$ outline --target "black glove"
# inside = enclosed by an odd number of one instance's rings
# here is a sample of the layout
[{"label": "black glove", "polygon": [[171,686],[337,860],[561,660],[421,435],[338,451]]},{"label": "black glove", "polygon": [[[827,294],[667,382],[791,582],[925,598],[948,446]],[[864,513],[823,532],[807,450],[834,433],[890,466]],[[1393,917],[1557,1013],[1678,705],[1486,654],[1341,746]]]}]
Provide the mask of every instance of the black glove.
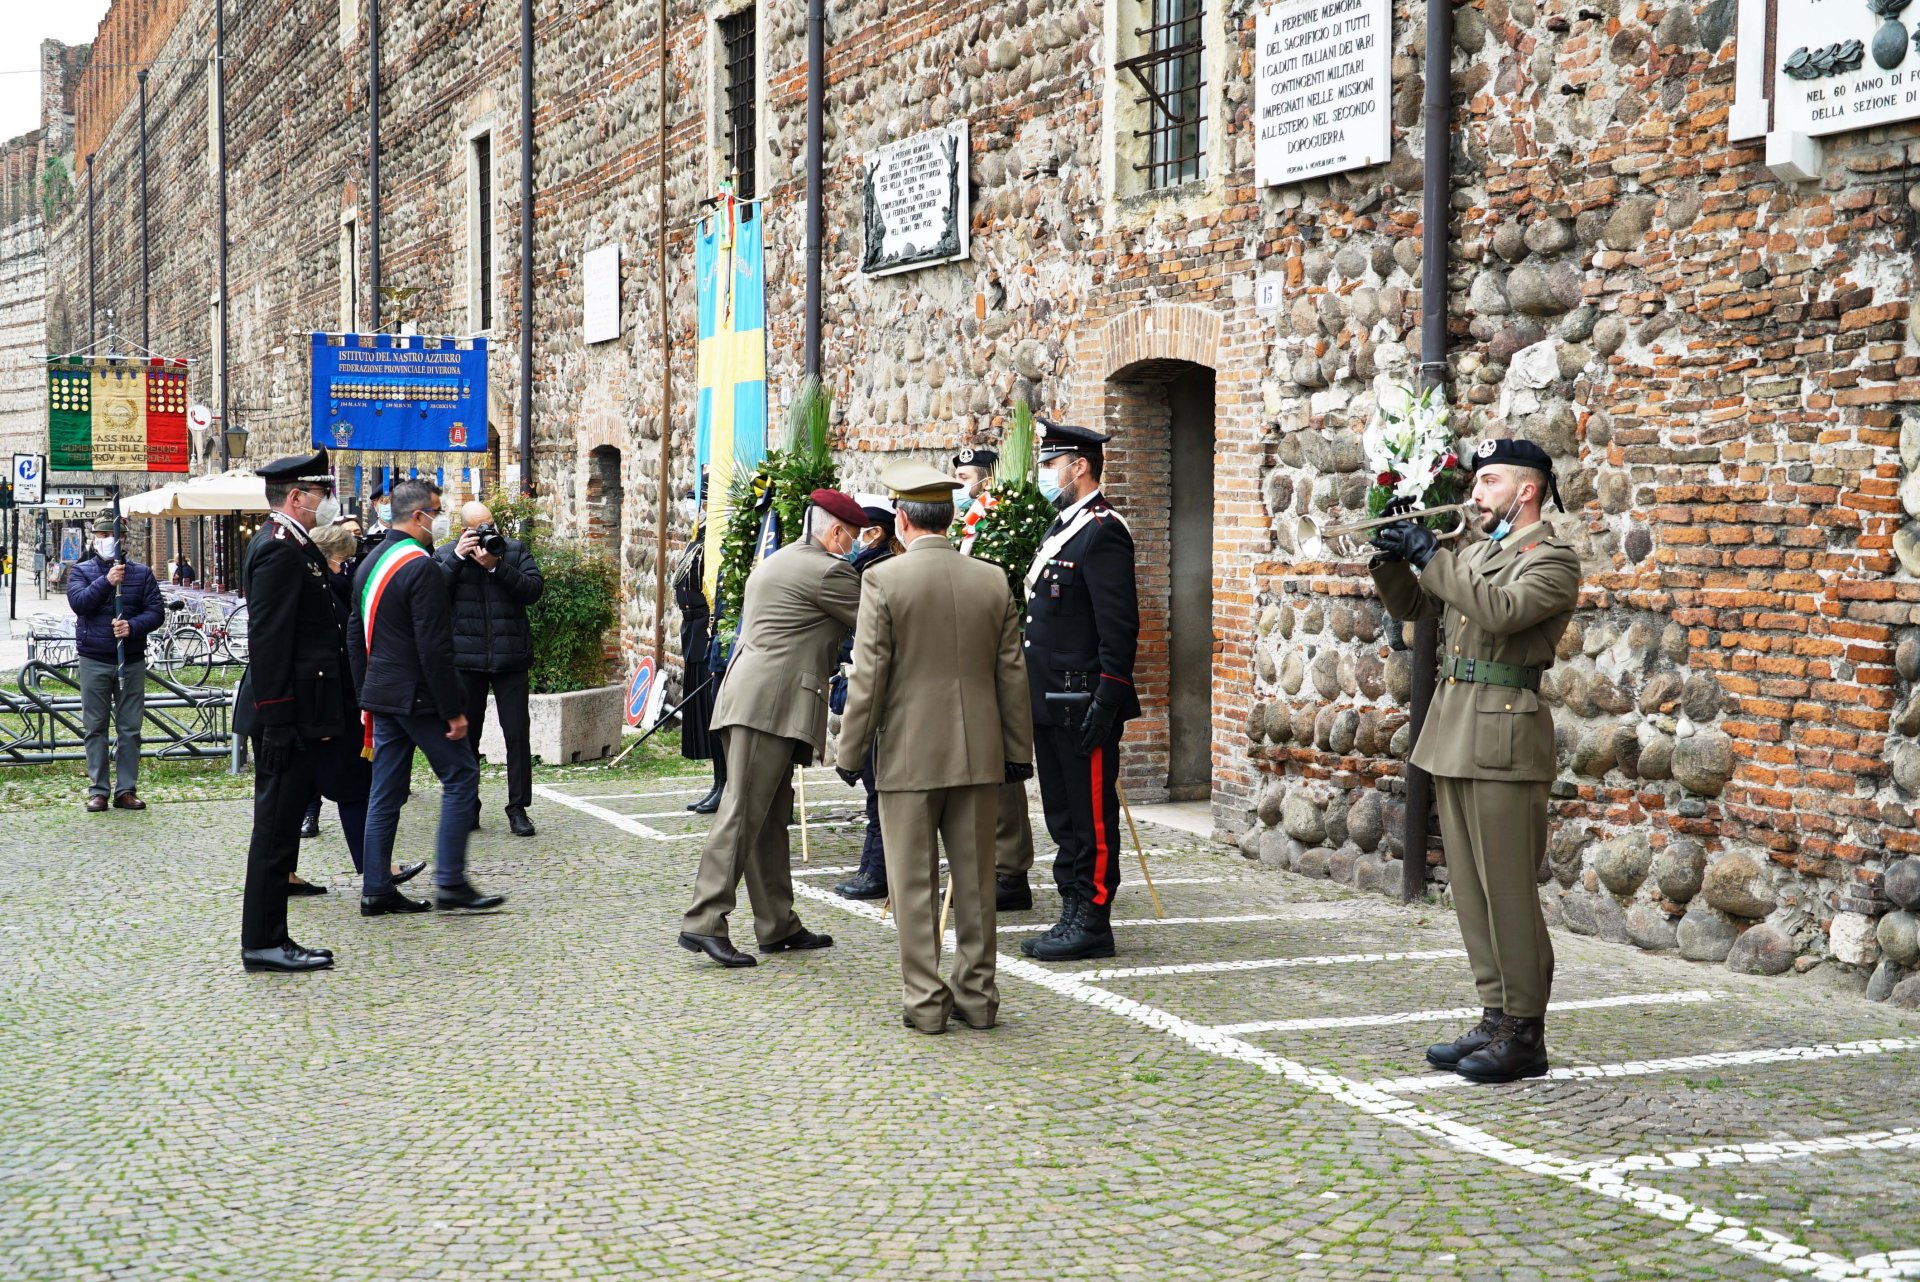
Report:
[{"label": "black glove", "polygon": [[1385,559],[1407,561],[1423,570],[1439,547],[1437,537],[1423,524],[1407,521],[1383,527],[1372,540]]},{"label": "black glove", "polygon": [[1090,705],[1081,729],[1077,752],[1083,756],[1090,756],[1096,748],[1106,743],[1118,715],[1118,706],[1103,702],[1096,698]]},{"label": "black glove", "polygon": [[850,787],[859,786],[862,780],[862,773],[858,770],[851,770],[844,767],[836,766],[835,772],[845,785]]},{"label": "black glove", "polygon": [[1370,568],[1386,564],[1405,562],[1405,557],[1400,546],[1400,540],[1394,533],[1399,527],[1395,525],[1387,525],[1376,530],[1370,542],[1377,550],[1370,562]]},{"label": "black glove", "polygon": [[1032,764],[1027,763],[1005,762],[1004,779],[1006,783],[1016,783],[1028,781],[1033,778],[1034,768]]},{"label": "black glove", "polygon": [[292,726],[273,726],[263,729],[257,755],[259,768],[269,774],[276,774],[284,771],[290,766],[293,753],[302,749],[299,737]]}]

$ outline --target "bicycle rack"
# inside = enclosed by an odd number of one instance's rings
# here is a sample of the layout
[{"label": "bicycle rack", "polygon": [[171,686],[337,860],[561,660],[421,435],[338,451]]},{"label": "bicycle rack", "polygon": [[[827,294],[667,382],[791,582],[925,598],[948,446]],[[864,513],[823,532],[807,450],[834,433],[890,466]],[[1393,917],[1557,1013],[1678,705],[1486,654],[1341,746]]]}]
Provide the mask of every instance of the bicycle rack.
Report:
[{"label": "bicycle rack", "polygon": [[[0,763],[32,764],[85,759],[85,740],[79,684],[73,671],[32,659],[20,668],[18,692],[0,689]],[[148,669],[147,678],[163,686],[165,693],[147,691],[144,704],[141,756],[162,759],[218,759],[232,754],[231,710],[234,693],[226,688],[180,685],[165,674]]]}]

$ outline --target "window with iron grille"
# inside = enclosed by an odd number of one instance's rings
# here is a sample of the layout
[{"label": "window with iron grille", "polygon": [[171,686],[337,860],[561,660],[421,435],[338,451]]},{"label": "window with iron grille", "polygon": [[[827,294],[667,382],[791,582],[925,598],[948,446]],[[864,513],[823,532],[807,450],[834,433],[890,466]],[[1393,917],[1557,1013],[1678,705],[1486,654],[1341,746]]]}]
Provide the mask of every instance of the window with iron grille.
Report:
[{"label": "window with iron grille", "polygon": [[1147,109],[1147,128],[1133,131],[1136,138],[1146,139],[1146,162],[1134,164],[1134,169],[1145,174],[1148,189],[1166,188],[1201,178],[1204,149],[1204,0],[1140,0],[1150,23],[1133,31],[1135,39],[1144,43],[1146,51],[1118,63],[1121,70],[1131,73],[1142,91],[1135,101]]},{"label": "window with iron grille", "polygon": [[757,93],[756,60],[756,7],[750,6],[737,13],[721,19],[719,25],[724,62],[725,122],[723,145],[725,176],[733,180],[735,194],[744,200],[756,197]]},{"label": "window with iron grille", "polygon": [[475,241],[475,296],[476,329],[483,331],[492,329],[494,294],[493,268],[494,260],[494,232],[491,133],[483,133],[473,138],[473,148],[475,216],[473,225]]}]

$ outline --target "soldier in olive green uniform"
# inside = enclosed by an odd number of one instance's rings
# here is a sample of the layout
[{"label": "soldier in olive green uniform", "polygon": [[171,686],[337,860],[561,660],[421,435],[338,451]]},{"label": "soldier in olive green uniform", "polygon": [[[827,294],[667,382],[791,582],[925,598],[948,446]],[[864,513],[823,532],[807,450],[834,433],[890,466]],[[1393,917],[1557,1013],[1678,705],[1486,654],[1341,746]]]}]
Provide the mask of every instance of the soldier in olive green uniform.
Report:
[{"label": "soldier in olive green uniform", "polygon": [[1538,899],[1536,874],[1547,840],[1548,788],[1557,771],[1552,718],[1536,692],[1575,607],[1579,588],[1579,558],[1540,518],[1544,496],[1559,500],[1547,454],[1529,441],[1485,441],[1475,453],[1473,498],[1488,540],[1457,551],[1442,545],[1425,526],[1406,521],[1380,530],[1372,575],[1386,607],[1400,620],[1443,620],[1438,686],[1411,760],[1434,777],[1450,883],[1484,1014],[1482,1022],[1455,1041],[1428,1049],[1428,1062],[1478,1081],[1499,1082],[1545,1074],[1544,1021],[1554,957]]}]

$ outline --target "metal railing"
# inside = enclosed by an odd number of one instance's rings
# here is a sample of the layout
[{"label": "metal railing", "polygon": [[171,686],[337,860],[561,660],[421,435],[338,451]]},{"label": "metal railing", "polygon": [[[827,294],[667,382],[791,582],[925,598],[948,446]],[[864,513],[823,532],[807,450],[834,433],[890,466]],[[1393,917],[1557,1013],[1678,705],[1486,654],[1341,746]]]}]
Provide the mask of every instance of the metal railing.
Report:
[{"label": "metal railing", "polygon": [[[0,688],[0,763],[34,764],[85,759],[85,742],[80,685],[72,666],[31,659],[19,670],[19,690]],[[232,712],[235,690],[217,687],[184,685],[149,667],[142,725],[142,757],[162,759],[215,759],[232,757]]]}]

